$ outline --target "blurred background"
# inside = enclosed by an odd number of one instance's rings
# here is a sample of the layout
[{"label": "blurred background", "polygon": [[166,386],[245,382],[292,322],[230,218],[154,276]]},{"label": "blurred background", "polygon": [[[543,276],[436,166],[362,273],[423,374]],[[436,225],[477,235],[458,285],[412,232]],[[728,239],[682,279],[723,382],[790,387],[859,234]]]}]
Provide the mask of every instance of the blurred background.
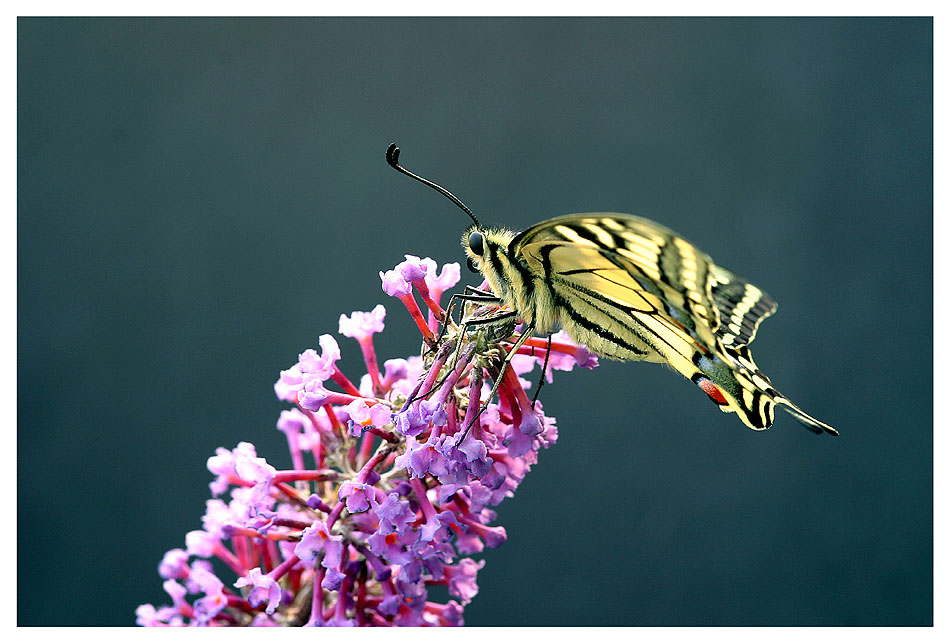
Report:
[{"label": "blurred background", "polygon": [[[276,467],[290,466],[272,383],[323,333],[336,333],[340,314],[387,305],[387,329],[376,341],[381,360],[419,351],[418,333],[398,302],[381,293],[379,275],[411,253],[444,262],[463,261],[458,239],[469,219],[439,195],[391,170],[383,159],[388,143],[398,141],[405,166],[453,190],[484,222],[519,229],[555,215],[595,210],[628,212],[652,218],[683,234],[721,264],[765,289],[781,306],[761,327],[753,355],[778,388],[808,412],[838,428],[842,437],[814,436],[782,412],[769,432],[751,432],[679,375],[657,365],[606,363],[593,372],[560,373],[541,395],[547,412],[557,417],[561,437],[498,512],[509,541],[485,553],[479,594],[464,614],[469,625],[930,625],[933,617],[932,459],[933,21],[928,19],[20,19],[18,23],[18,364],[18,624],[23,625],[132,625],[138,603],[167,604],[155,566],[199,524],[211,477],[204,464],[215,448],[249,440]],[[356,343],[341,337],[344,370],[357,375],[361,364]]]}]

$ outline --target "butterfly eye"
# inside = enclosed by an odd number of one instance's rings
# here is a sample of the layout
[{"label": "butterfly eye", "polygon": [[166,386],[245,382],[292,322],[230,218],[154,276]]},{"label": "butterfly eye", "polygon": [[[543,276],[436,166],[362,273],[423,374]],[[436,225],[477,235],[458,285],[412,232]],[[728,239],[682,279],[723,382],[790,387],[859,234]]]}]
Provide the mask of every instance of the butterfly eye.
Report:
[{"label": "butterfly eye", "polygon": [[468,241],[469,248],[476,254],[480,256],[482,255],[484,250],[483,237],[481,233],[475,231],[470,234]]},{"label": "butterfly eye", "polygon": [[478,269],[471,258],[467,258],[467,266],[470,271],[474,273],[478,273],[479,271]]}]

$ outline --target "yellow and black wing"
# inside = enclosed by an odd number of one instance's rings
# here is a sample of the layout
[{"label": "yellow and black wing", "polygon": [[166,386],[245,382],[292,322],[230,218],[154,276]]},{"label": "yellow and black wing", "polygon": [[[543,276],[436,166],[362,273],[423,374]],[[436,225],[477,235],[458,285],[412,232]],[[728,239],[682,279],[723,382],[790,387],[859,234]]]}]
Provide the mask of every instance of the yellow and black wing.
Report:
[{"label": "yellow and black wing", "polygon": [[812,431],[835,431],[811,417],[781,395],[755,365],[747,349],[761,321],[776,310],[776,303],[759,288],[713,263],[707,255],[668,228],[636,216],[614,213],[567,215],[537,224],[514,236],[507,250],[510,257],[518,259],[533,274],[536,306],[552,307],[558,323],[575,339],[602,356],[622,360],[637,360],[667,363],[699,386],[723,411],[737,412],[745,424],[757,430],[772,425],[774,404],[781,404]]}]

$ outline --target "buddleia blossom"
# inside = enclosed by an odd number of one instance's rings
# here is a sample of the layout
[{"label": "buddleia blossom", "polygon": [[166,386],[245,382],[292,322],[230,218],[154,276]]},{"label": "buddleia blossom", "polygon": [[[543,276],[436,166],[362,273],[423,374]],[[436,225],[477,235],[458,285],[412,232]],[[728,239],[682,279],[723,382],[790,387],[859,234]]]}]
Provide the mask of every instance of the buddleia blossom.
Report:
[{"label": "buddleia blossom", "polygon": [[[463,609],[478,593],[477,574],[486,564],[471,557],[506,541],[505,528],[494,524],[496,506],[512,495],[543,450],[557,441],[556,423],[526,394],[524,376],[546,362],[546,371],[596,366],[596,358],[563,336],[528,339],[504,369],[501,362],[513,344],[513,326],[491,321],[492,307],[463,310],[465,320],[483,322],[460,327],[440,305],[441,296],[459,280],[459,265],[450,263],[437,273],[435,261],[407,255],[405,261],[381,275],[384,292],[401,301],[424,337],[423,355],[385,361],[380,369],[372,338],[385,329],[386,309],[380,304],[371,311],[340,316],[339,334],[356,342],[367,370],[355,383],[339,369],[340,344],[328,333],[280,375],[274,387],[277,397],[291,405],[277,420],[277,428],[286,436],[292,468],[276,469],[247,441],[228,449],[220,448],[207,461],[213,478],[201,529],[186,534],[185,547],[168,551],[158,567],[170,605],[142,605],[136,610],[137,624],[149,626],[377,626],[463,625]],[[451,599],[444,603],[429,599],[429,590],[444,585]]]}]

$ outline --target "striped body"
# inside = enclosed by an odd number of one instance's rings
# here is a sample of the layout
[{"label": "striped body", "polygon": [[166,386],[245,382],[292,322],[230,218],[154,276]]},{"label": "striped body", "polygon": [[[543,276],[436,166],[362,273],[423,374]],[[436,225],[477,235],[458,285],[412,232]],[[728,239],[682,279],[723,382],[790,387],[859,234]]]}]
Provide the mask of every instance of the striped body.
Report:
[{"label": "striped body", "polygon": [[741,420],[752,429],[766,429],[774,422],[774,405],[780,404],[810,430],[837,434],[836,430],[803,412],[775,389],[753,361],[748,348],[762,319],[773,313],[778,305],[757,287],[713,263],[707,255],[669,229],[646,219],[618,213],[573,214],[541,222],[517,234],[506,230],[471,227],[461,239],[467,254],[501,299],[534,333],[547,334],[559,327],[595,353],[616,360],[666,363],[698,385],[724,412],[737,412]]}]

